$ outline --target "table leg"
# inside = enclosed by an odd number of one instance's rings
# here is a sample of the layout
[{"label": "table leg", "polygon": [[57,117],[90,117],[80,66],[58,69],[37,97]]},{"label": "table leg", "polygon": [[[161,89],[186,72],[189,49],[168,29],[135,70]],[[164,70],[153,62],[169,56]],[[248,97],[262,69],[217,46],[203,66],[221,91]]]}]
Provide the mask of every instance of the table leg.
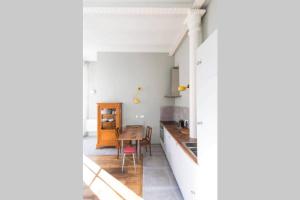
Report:
[{"label": "table leg", "polygon": [[123,141],[125,140],[121,140],[121,150],[122,156],[124,154],[123,145]]}]

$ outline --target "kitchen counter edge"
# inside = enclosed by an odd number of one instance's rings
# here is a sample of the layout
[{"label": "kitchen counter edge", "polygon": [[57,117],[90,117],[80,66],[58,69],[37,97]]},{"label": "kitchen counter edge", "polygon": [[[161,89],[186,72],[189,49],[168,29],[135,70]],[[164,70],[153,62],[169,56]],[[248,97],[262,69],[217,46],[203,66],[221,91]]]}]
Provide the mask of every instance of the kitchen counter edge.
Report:
[{"label": "kitchen counter edge", "polygon": [[190,139],[189,134],[184,134],[180,133],[178,129],[177,130],[177,125],[178,123],[174,121],[160,121],[160,124],[167,129],[171,136],[175,139],[186,154],[196,163],[197,163],[197,157],[183,144],[186,142],[196,142],[197,144],[197,139],[195,138],[191,138]]}]

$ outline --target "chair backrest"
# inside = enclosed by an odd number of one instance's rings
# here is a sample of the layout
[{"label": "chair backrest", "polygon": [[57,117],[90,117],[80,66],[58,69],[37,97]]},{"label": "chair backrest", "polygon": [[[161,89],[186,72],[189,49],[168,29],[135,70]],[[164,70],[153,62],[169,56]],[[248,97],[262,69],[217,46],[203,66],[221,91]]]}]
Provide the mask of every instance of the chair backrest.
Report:
[{"label": "chair backrest", "polygon": [[148,126],[147,125],[146,133],[146,137],[145,137],[147,141],[151,142],[149,141],[151,141],[152,131],[152,127]]}]

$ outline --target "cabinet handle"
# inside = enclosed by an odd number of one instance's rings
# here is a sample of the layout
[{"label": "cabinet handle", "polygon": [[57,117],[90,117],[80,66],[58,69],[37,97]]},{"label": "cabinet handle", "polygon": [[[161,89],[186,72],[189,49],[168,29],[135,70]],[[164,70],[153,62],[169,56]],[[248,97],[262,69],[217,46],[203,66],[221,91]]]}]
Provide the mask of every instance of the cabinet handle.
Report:
[{"label": "cabinet handle", "polygon": [[196,65],[202,64],[202,61],[200,60],[196,62]]},{"label": "cabinet handle", "polygon": [[195,191],[193,190],[189,191],[191,192],[191,194],[195,195]]},{"label": "cabinet handle", "polygon": [[198,124],[196,125],[203,125],[203,122],[201,121],[196,123]]}]

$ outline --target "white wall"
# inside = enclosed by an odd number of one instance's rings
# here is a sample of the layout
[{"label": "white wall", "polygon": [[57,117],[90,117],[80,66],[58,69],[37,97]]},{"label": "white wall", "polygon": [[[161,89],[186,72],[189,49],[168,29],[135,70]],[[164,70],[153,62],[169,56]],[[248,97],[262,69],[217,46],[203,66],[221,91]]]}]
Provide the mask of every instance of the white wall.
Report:
[{"label": "white wall", "polygon": [[[189,38],[187,37],[185,37],[180,46],[177,50],[174,57],[175,62],[175,66],[179,66],[179,84],[182,85],[187,85],[189,82]],[[189,107],[189,90],[187,90],[183,92],[179,92],[182,97],[178,98],[175,99],[175,106]]]},{"label": "white wall", "polygon": [[83,67],[83,136],[87,135],[86,134],[86,123],[88,116],[88,63],[86,62],[84,62]]},{"label": "white wall", "polygon": [[203,41],[208,38],[208,37],[213,31],[217,29],[217,0],[210,0],[205,9],[206,9],[206,14],[203,16],[202,21],[202,29]]},{"label": "white wall", "polygon": [[[170,92],[170,70],[174,65],[174,58],[167,55],[167,53],[99,53],[97,62],[89,64],[88,69],[89,83],[88,90],[96,90],[96,94],[89,94],[89,107],[88,118],[92,119],[96,119],[96,102],[123,102],[123,125],[130,124],[143,124],[151,126],[153,129],[153,143],[159,143],[159,131],[160,109],[161,106],[170,105],[174,105],[174,100],[163,97]],[[138,86],[142,86],[141,97],[141,104],[136,105],[132,102]],[[136,115],[144,115],[145,119],[136,119]]]}]

